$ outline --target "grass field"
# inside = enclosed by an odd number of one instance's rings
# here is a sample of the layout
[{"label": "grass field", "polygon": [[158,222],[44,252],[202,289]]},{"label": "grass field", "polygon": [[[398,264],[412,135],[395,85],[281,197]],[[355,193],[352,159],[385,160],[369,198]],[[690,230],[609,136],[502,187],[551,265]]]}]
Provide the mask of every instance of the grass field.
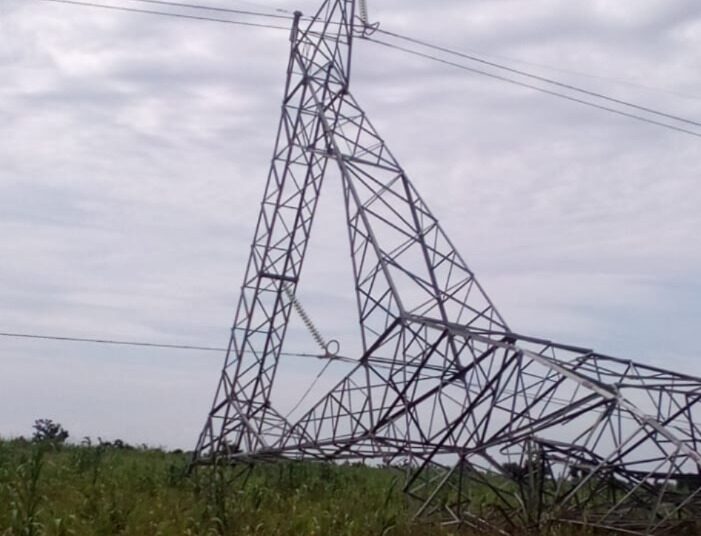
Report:
[{"label": "grass field", "polygon": [[[336,465],[313,463],[267,464],[257,468],[244,486],[230,484],[231,471],[221,472],[202,470],[187,476],[188,457],[186,453],[108,445],[72,445],[20,440],[0,441],[0,536],[71,535],[318,535],[340,536],[349,535],[474,535],[469,528],[449,528],[425,522],[411,524],[411,515],[416,506],[402,492],[401,480],[396,471],[359,465]],[[548,531],[547,536],[574,536],[572,529]],[[592,533],[583,530],[578,536]]]},{"label": "grass field", "polygon": [[201,472],[190,477],[186,475],[188,455],[149,449],[129,449],[100,446],[57,446],[20,440],[0,441],[0,535],[187,535],[221,534],[244,535],[364,535],[398,534],[417,535],[468,534],[429,525],[409,525],[410,509],[393,472],[361,466],[337,466],[307,463],[268,465],[255,472],[244,487],[228,485],[224,478]]}]

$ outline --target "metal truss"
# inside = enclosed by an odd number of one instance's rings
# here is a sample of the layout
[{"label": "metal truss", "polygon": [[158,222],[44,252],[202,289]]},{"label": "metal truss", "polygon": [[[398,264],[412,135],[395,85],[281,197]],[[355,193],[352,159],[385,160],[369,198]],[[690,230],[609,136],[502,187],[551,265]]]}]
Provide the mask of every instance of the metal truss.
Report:
[{"label": "metal truss", "polygon": [[[701,379],[514,333],[507,325],[350,92],[350,63],[353,38],[368,31],[367,18],[357,19],[354,0],[327,0],[303,30],[297,12],[291,35],[291,51],[278,137],[224,367],[212,408],[195,450],[195,463],[244,462],[260,459],[376,460],[406,472],[405,491],[418,501],[417,516],[442,516],[443,520],[507,534],[557,524],[580,524],[633,534],[655,534],[692,526],[701,519],[701,459],[699,423]],[[362,345],[355,368],[293,423],[270,403],[276,371],[322,185],[329,163],[338,169],[343,189]]]}]

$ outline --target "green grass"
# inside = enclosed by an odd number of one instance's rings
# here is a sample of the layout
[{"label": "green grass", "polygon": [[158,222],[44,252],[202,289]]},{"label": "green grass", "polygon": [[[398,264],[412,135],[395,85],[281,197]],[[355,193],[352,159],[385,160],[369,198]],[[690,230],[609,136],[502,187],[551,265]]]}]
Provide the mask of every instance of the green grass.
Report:
[{"label": "green grass", "polygon": [[244,486],[231,482],[231,472],[198,471],[194,476],[186,476],[188,455],[149,449],[123,449],[64,445],[59,448],[20,440],[0,441],[0,536],[67,535],[280,535],[425,535],[470,534],[426,524],[410,524],[411,507],[401,490],[395,472],[355,465],[340,466],[306,463],[271,464],[256,468]]},{"label": "green grass", "polygon": [[[475,536],[467,527],[445,527],[435,523],[410,521],[417,506],[402,491],[403,480],[397,471],[360,465],[338,465],[315,463],[282,463],[257,465],[244,483],[230,467],[220,471],[205,467],[187,476],[188,458],[187,454],[153,449],[116,448],[112,446],[75,446],[17,440],[0,441],[0,536],[87,535],[290,535],[348,536],[357,535]],[[488,494],[477,485],[468,490],[473,505],[488,502]],[[576,536],[571,527],[563,530],[549,529],[537,536]],[[577,536],[594,534],[584,529]]]}]

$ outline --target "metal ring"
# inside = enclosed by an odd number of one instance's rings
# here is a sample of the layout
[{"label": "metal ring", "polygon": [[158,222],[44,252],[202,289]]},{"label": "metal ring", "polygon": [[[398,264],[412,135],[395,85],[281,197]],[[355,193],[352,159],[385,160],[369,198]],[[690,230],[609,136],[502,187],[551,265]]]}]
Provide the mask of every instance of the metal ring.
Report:
[{"label": "metal ring", "polygon": [[327,356],[331,356],[333,357],[337,356],[339,351],[340,351],[340,344],[337,340],[333,339],[329,341],[328,341],[325,348],[326,354]]}]

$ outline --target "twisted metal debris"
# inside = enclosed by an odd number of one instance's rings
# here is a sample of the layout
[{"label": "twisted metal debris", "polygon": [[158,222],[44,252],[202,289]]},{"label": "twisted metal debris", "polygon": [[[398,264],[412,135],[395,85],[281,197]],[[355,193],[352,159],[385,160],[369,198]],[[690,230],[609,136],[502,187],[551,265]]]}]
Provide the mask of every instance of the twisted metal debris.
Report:
[{"label": "twisted metal debris", "polygon": [[[279,132],[225,364],[212,408],[196,448],[194,463],[248,463],[262,459],[373,460],[404,468],[406,493],[417,500],[416,517],[438,517],[447,523],[463,523],[480,530],[510,534],[529,529],[537,533],[552,525],[573,524],[639,535],[692,531],[701,518],[701,461],[699,420],[701,379],[513,332],[498,312],[348,88],[353,40],[367,31],[367,20],[357,17],[355,0],[327,0],[304,29],[296,13]],[[343,189],[363,351],[349,374],[294,422],[270,402],[274,380],[320,194],[329,166],[338,170]]]}]

